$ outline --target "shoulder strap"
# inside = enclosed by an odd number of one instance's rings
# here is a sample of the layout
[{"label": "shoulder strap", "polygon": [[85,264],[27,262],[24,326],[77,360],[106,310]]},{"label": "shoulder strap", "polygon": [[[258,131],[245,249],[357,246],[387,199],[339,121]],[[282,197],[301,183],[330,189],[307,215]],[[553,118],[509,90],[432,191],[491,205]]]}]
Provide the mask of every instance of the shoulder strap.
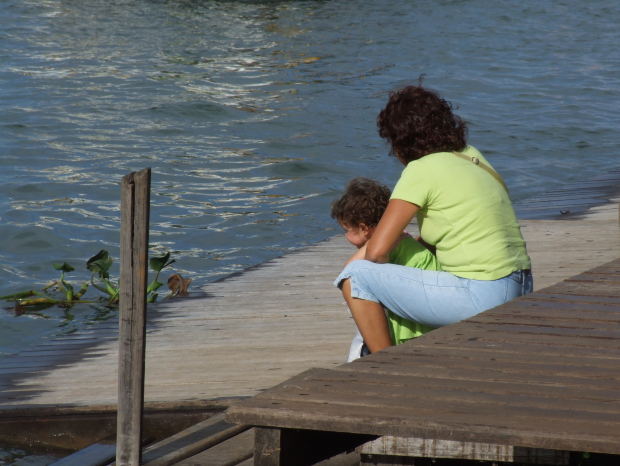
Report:
[{"label": "shoulder strap", "polygon": [[508,192],[508,189],[504,181],[500,175],[494,169],[480,161],[480,159],[473,156],[469,156],[459,152],[451,152],[455,155],[459,157],[469,161],[483,169],[491,175],[502,185],[504,189]]}]

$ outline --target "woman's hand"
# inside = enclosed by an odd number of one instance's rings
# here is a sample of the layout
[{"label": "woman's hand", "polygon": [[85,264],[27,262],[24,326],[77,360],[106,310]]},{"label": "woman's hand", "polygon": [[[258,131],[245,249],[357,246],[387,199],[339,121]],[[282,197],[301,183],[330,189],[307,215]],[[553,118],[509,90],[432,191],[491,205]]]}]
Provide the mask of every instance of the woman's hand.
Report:
[{"label": "woman's hand", "polygon": [[419,211],[419,207],[415,204],[399,199],[390,200],[386,209],[370,240],[365,245],[366,248],[365,259],[373,262],[384,263],[389,262],[389,253],[401,238],[403,231],[411,221],[414,215]]}]

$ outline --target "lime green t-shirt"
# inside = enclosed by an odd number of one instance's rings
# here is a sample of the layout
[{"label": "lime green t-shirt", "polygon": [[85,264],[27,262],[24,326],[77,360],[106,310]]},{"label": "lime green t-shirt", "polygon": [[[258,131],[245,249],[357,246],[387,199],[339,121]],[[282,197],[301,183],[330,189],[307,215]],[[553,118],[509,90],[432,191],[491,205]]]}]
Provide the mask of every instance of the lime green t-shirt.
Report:
[{"label": "lime green t-shirt", "polygon": [[[408,266],[428,270],[440,270],[439,264],[434,254],[433,254],[416,240],[410,237],[404,237],[390,253],[389,262],[395,264]],[[433,329],[433,328],[421,324],[401,317],[388,310],[388,324],[393,342],[397,345],[411,339],[419,336]]]},{"label": "lime green t-shirt", "polygon": [[[531,268],[530,260],[508,193],[494,177],[482,168],[449,152],[441,152],[427,155],[408,164],[403,171],[390,197],[413,203],[420,207],[417,218],[422,238],[428,243],[436,247],[436,255],[442,270],[461,277],[482,280],[495,280],[508,275],[514,271]],[[462,153],[477,157],[481,163],[491,166],[475,147],[469,146]]]}]

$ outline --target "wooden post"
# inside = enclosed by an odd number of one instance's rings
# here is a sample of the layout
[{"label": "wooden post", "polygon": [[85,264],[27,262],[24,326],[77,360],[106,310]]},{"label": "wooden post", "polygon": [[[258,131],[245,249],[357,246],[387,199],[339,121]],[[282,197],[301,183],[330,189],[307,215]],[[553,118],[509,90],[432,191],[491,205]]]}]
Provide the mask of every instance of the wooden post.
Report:
[{"label": "wooden post", "polygon": [[119,302],[119,353],[116,464],[120,466],[138,466],[141,461],[141,443],[144,384],[146,294],[148,272],[148,242],[150,191],[150,168],[137,172],[133,172],[123,178],[121,185],[120,293]]}]

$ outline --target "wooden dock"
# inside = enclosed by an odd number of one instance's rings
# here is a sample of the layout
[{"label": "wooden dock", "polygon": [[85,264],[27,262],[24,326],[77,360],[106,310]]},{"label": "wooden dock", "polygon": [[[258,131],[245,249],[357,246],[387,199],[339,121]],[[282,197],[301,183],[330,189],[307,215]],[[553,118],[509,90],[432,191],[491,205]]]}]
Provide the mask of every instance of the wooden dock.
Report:
[{"label": "wooden dock", "polygon": [[311,369],[257,396],[232,406],[227,413],[228,421],[257,426],[255,465],[306,465],[327,459],[354,446],[361,446],[362,464],[408,464],[406,457],[441,457],[495,461],[539,462],[543,458],[551,464],[569,464],[570,453],[589,452],[620,455],[620,259],[613,261],[459,323],[441,328],[407,343],[331,369]]},{"label": "wooden dock", "polygon": [[[334,369],[343,363],[355,327],[343,300],[331,283],[352,250],[342,237],[338,236],[208,285],[187,299],[166,302],[150,308],[147,329],[145,402],[159,413],[220,410],[238,400],[255,395],[309,368]],[[75,414],[113,414],[116,402],[117,338],[117,322],[110,321],[64,337],[42,342],[0,362],[0,419],[16,418],[33,413],[53,413],[63,409]],[[618,200],[593,208],[575,208],[569,216],[563,214],[549,202],[533,206],[533,212],[557,213],[557,218],[549,220],[537,219],[520,221],[533,263],[536,290],[616,258],[620,249],[620,230],[618,224]],[[5,439],[13,424],[0,423],[0,440]]]},{"label": "wooden dock", "polygon": [[[145,401],[150,402],[176,402],[252,396],[310,367],[335,367],[344,361],[354,328],[343,300],[331,283],[351,249],[340,236],[274,260],[205,287],[204,292],[187,299],[167,302],[150,309],[147,334],[146,385]],[[116,402],[117,324],[112,321],[68,336],[39,344],[1,362],[2,388],[0,395],[0,408],[35,406],[95,406],[112,405]],[[620,235],[617,204],[606,204],[577,219],[522,221],[522,228],[533,263],[536,290],[611,260],[620,250]]]}]

